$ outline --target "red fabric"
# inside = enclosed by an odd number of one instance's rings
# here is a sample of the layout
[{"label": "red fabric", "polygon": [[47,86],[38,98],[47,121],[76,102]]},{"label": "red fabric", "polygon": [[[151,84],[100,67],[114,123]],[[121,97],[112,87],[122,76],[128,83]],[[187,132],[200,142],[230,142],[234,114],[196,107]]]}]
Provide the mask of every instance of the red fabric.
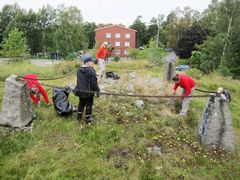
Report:
[{"label": "red fabric", "polygon": [[[24,80],[27,81],[28,89],[31,89],[33,87],[37,87],[39,92],[41,93],[44,99],[47,104],[49,103],[49,101],[46,91],[44,89],[39,83],[36,79],[38,79],[38,76],[35,74],[26,74],[28,75],[24,76]],[[40,100],[40,97],[36,97],[35,95],[31,94],[30,95],[31,99],[32,97],[33,102],[37,104]]]},{"label": "red fabric", "polygon": [[106,51],[106,55],[107,57],[111,56],[111,52],[107,49]]},{"label": "red fabric", "polygon": [[108,51],[107,48],[103,47],[100,47],[97,52],[96,57],[97,59],[101,58],[99,59],[105,59],[106,56]]},{"label": "red fabric", "polygon": [[178,87],[179,86],[184,89],[185,89],[185,93],[181,96],[185,97],[189,96],[191,92],[191,89],[195,87],[195,81],[190,77],[186,75],[179,75],[180,81],[179,83],[175,83],[174,90],[176,91]]}]

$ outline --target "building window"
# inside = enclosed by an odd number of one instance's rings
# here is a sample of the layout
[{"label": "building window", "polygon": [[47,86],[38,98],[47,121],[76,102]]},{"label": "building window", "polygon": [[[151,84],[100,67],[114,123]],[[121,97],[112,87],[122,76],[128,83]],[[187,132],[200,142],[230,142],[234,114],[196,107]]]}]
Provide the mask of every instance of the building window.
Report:
[{"label": "building window", "polygon": [[128,34],[125,34],[125,38],[129,38],[128,39],[130,38],[130,33],[126,33]]},{"label": "building window", "polygon": [[106,33],[106,38],[111,38],[111,33]]},{"label": "building window", "polygon": [[121,38],[121,34],[120,33],[116,33],[115,36],[115,38]]},{"label": "building window", "polygon": [[124,50],[124,54],[127,55],[128,55],[128,50]]},{"label": "building window", "polygon": [[120,55],[121,54],[121,50],[117,49],[114,50],[115,55]]},{"label": "building window", "polygon": [[125,42],[125,47],[130,47],[130,42]]},{"label": "building window", "polygon": [[115,42],[115,46],[119,47],[120,46],[120,42]]}]

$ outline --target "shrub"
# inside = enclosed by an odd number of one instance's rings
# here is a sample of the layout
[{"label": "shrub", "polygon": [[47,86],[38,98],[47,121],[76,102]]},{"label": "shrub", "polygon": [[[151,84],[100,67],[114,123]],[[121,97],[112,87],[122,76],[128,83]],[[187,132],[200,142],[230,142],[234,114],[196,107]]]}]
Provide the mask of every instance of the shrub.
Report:
[{"label": "shrub", "polygon": [[199,70],[194,68],[189,70],[188,69],[187,74],[195,79],[201,79],[203,77],[203,73]]},{"label": "shrub", "polygon": [[23,33],[19,31],[15,28],[9,33],[8,40],[7,38],[3,45],[3,51],[5,56],[7,57],[16,58],[20,58],[24,57],[27,53],[27,41],[25,37],[23,37]]}]

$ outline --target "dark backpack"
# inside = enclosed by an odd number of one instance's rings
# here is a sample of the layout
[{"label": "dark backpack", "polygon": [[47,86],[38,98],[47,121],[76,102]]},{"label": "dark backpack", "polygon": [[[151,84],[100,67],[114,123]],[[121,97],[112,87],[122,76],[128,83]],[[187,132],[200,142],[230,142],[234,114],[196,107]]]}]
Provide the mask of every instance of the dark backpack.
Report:
[{"label": "dark backpack", "polygon": [[106,72],[106,78],[111,78],[115,80],[119,80],[120,78],[120,77],[117,73],[113,72]]}]

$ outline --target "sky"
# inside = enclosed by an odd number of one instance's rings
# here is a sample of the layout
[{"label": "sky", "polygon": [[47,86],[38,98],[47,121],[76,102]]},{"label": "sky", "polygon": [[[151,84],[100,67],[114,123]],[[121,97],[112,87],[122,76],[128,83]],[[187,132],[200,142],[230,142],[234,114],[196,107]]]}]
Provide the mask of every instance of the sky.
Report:
[{"label": "sky", "polygon": [[136,19],[138,15],[142,16],[144,22],[149,22],[152,17],[156,17],[160,14],[167,16],[170,12],[178,7],[182,8],[188,6],[195,10],[202,11],[207,8],[211,1],[212,0],[117,0],[119,1],[113,0],[0,0],[0,8],[7,4],[12,4],[16,2],[23,8],[28,9],[32,9],[37,10],[44,5],[49,4],[56,8],[60,4],[65,4],[65,6],[77,6],[81,11],[84,21],[99,23],[109,23],[118,24],[122,23],[128,26]]}]

